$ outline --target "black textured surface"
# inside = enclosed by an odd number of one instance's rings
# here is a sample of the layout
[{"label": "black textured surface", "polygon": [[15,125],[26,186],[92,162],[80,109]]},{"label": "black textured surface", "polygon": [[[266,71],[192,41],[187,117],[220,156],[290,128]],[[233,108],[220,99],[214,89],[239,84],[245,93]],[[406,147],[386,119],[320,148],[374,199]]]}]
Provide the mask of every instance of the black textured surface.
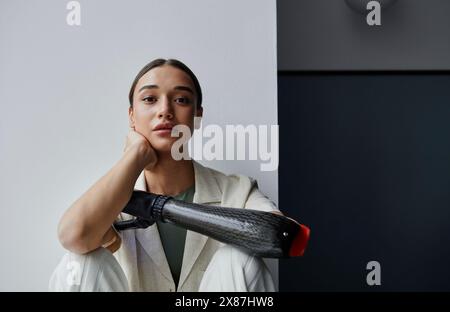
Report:
[{"label": "black textured surface", "polygon": [[211,206],[187,203],[172,199],[167,202],[163,210],[163,217],[164,221],[172,223],[211,237],[222,242],[240,247],[259,257],[272,257],[276,258],[288,256],[290,247],[292,242],[299,230],[299,226],[294,222],[284,217],[268,212],[246,209]]},{"label": "black textured surface", "polygon": [[[275,258],[288,257],[291,245],[300,228],[297,223],[285,217],[268,212],[246,209],[212,206],[184,202],[168,197],[140,191],[134,191],[123,212],[137,217],[134,221],[115,222],[116,229],[121,230],[132,228],[144,228],[152,224],[157,220],[174,224],[210,237],[219,241],[241,248],[258,257]],[[152,210],[156,207],[157,214]],[[162,219],[160,212],[162,206]]]}]

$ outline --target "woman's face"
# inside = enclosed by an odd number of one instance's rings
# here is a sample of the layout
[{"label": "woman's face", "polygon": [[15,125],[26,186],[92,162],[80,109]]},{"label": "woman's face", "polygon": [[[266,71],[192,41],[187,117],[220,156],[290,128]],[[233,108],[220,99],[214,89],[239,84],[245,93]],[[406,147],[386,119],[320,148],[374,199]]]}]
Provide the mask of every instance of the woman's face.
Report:
[{"label": "woman's face", "polygon": [[197,109],[197,96],[193,82],[189,75],[183,71],[175,67],[168,65],[164,65],[152,69],[140,78],[134,90],[133,107],[129,109],[130,126],[135,128],[136,131],[145,136],[155,150],[161,153],[170,153],[172,145],[179,137],[171,137],[171,130],[159,130],[156,128],[164,124],[174,126],[180,124],[188,126],[192,134],[194,126],[194,116],[202,117],[202,108]]}]

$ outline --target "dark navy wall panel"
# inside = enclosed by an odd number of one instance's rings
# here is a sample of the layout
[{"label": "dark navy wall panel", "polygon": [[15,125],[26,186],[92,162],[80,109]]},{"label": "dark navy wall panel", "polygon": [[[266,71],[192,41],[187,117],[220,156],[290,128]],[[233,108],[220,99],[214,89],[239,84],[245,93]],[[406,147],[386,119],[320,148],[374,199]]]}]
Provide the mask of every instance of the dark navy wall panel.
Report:
[{"label": "dark navy wall panel", "polygon": [[[279,170],[279,205],[283,211],[310,226],[312,231],[309,248],[303,258],[280,260],[280,291],[450,291],[450,75],[400,74],[300,74],[279,74],[280,165]],[[366,264],[372,260],[380,261],[382,285],[369,287],[366,283]]]}]

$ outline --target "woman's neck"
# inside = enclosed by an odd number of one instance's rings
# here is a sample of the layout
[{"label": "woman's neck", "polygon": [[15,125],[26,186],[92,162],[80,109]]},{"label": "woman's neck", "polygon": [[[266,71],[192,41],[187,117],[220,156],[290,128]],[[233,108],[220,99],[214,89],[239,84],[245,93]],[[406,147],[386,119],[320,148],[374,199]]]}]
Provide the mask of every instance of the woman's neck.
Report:
[{"label": "woman's neck", "polygon": [[195,182],[194,169],[192,160],[181,160],[177,161],[170,157],[160,157],[157,163],[151,170],[146,170],[144,171],[147,188],[147,191],[157,194],[172,195],[176,195],[181,193],[193,186]]}]

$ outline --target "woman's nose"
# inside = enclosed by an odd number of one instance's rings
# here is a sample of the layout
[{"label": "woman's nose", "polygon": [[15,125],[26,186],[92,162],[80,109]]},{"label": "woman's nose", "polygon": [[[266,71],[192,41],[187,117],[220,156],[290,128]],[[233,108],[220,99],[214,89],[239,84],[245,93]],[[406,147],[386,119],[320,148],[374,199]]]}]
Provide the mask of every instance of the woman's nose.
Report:
[{"label": "woman's nose", "polygon": [[167,98],[168,97],[163,97],[165,98],[162,98],[160,103],[161,105],[159,106],[158,117],[163,118],[161,117],[165,117],[169,119],[173,118],[173,108],[170,102]]}]

